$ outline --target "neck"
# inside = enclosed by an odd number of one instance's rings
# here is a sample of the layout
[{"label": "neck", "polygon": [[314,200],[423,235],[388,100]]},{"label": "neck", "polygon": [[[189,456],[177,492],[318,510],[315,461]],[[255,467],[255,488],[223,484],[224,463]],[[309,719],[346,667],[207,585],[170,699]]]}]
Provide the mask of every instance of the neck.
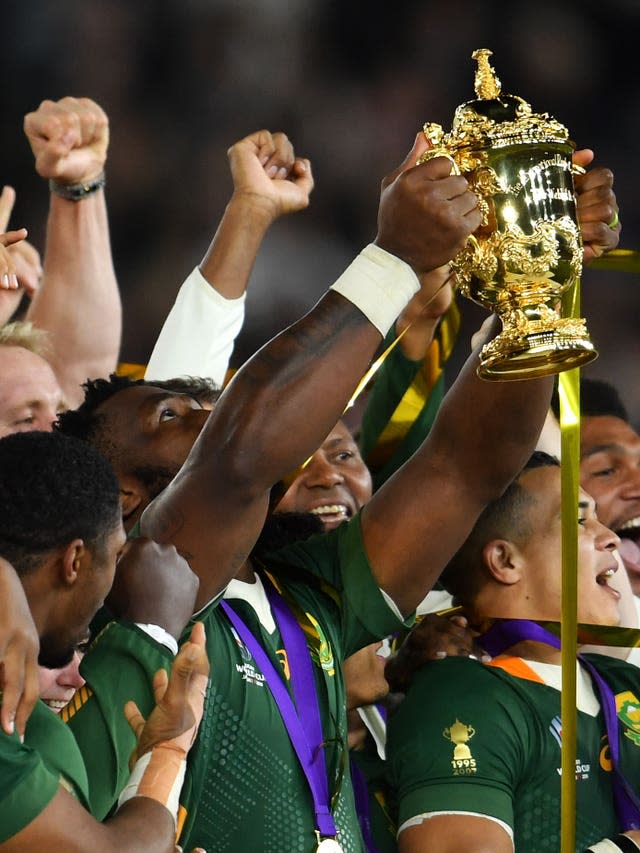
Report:
[{"label": "neck", "polygon": [[347,711],[348,733],[348,746],[350,750],[354,749],[358,750],[363,748],[367,733],[367,728],[356,708],[352,708]]},{"label": "neck", "polygon": [[242,566],[236,574],[234,579],[248,583],[255,583],[255,573],[251,563],[248,559]]},{"label": "neck", "polygon": [[557,664],[561,664],[561,651],[547,644],[535,641],[524,640],[504,650],[503,654],[520,657],[524,659],[544,663]]}]

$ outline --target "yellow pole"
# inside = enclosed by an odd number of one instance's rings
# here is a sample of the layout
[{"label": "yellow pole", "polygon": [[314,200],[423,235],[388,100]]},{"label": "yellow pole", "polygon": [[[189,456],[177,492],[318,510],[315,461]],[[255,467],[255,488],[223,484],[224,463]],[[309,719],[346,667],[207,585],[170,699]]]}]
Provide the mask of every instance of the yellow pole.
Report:
[{"label": "yellow pole", "polygon": [[[576,792],[575,769],[577,717],[576,685],[577,633],[577,518],[579,495],[580,406],[579,393],[580,370],[576,368],[560,374],[559,381],[561,441],[562,531],[562,578],[561,633],[562,690],[561,699],[562,747],[561,754],[561,853],[575,853],[576,807]],[[579,316],[579,283],[568,296],[570,316]]]}]

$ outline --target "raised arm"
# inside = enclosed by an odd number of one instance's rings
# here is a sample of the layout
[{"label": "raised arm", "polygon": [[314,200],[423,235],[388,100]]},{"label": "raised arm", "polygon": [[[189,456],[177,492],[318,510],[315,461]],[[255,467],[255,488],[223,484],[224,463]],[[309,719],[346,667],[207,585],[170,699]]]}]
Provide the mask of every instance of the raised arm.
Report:
[{"label": "raised arm", "polygon": [[174,481],[148,508],[142,518],[142,532],[159,541],[171,541],[189,560],[200,579],[201,603],[216,594],[244,563],[263,524],[271,486],[301,463],[314,451],[335,424],[382,337],[418,286],[416,275],[441,265],[454,254],[480,222],[475,200],[463,178],[450,176],[447,161],[438,158],[422,166],[412,167],[422,150],[418,141],[403,166],[390,177],[382,192],[376,245],[370,245],[308,315],[268,343],[242,368],[220,398],[186,462]]},{"label": "raised arm", "polygon": [[307,208],[313,183],[309,161],[295,157],[293,148],[286,135],[262,130],[244,138],[230,148],[228,154],[234,190],[214,237],[198,269],[192,273],[182,287],[154,347],[145,375],[146,379],[168,379],[183,375],[208,376],[222,386],[235,338],[241,327],[244,316],[244,296],[259,248],[269,227],[280,216]]},{"label": "raised arm", "polygon": [[405,614],[411,612],[425,596],[448,561],[463,543],[484,506],[502,493],[533,451],[549,406],[552,387],[552,378],[525,381],[487,382],[477,376],[477,350],[468,360],[442,404],[431,431],[416,453],[378,490],[362,511],[362,523],[367,554],[379,583]]},{"label": "raised arm", "polygon": [[[41,177],[56,181],[50,199],[42,284],[27,313],[27,319],[50,332],[53,350],[50,360],[69,406],[73,408],[83,400],[82,384],[86,379],[106,376],[116,368],[121,336],[121,302],[112,262],[108,222],[104,191],[97,180],[103,172],[109,139],[108,120],[101,108],[90,99],[66,97],[57,102],[43,101],[38,109],[25,117],[24,129],[35,157],[36,170]],[[98,187],[85,194],[79,189],[80,200],[72,201],[59,195],[79,186]]]}]

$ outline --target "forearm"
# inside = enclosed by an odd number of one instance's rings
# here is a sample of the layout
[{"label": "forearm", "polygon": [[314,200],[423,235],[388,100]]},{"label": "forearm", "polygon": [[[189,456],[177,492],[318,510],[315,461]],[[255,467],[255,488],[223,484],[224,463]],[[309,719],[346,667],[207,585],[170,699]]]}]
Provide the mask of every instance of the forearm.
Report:
[{"label": "forearm", "polygon": [[266,233],[274,219],[272,206],[266,201],[257,196],[244,193],[233,195],[226,208],[218,228],[208,249],[199,266],[201,273],[214,289],[228,300],[240,297],[245,291],[258,251]]},{"label": "forearm", "polygon": [[39,327],[50,331],[53,347],[51,361],[69,406],[73,408],[82,401],[81,384],[88,378],[106,376],[116,368],[121,336],[121,302],[112,261],[108,221],[104,191],[101,189],[77,203],[51,194],[42,285],[29,310],[27,318]]},{"label": "forearm", "polygon": [[[446,564],[462,544],[480,513],[489,502],[499,497],[522,468],[533,451],[549,405],[552,386],[552,378],[518,382],[486,382],[476,376],[477,353],[470,357],[442,404],[430,433],[417,452],[373,497],[361,513],[367,551],[380,586],[392,597],[403,613],[411,612],[431,588]],[[393,542],[389,542],[388,531],[394,530]]]}]

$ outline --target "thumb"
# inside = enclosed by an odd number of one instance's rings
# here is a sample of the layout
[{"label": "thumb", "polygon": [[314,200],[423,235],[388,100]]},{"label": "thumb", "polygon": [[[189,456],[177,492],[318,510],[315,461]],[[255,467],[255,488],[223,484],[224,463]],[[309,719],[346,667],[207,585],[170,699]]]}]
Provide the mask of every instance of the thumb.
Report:
[{"label": "thumb", "polygon": [[583,168],[589,165],[593,160],[595,155],[593,151],[589,149],[581,149],[573,152],[572,159],[573,164],[583,167]]},{"label": "thumb", "polygon": [[383,186],[387,186],[395,180],[400,174],[417,165],[418,160],[431,146],[424,133],[421,131],[416,134],[413,146],[400,165],[388,175],[384,178]]}]

